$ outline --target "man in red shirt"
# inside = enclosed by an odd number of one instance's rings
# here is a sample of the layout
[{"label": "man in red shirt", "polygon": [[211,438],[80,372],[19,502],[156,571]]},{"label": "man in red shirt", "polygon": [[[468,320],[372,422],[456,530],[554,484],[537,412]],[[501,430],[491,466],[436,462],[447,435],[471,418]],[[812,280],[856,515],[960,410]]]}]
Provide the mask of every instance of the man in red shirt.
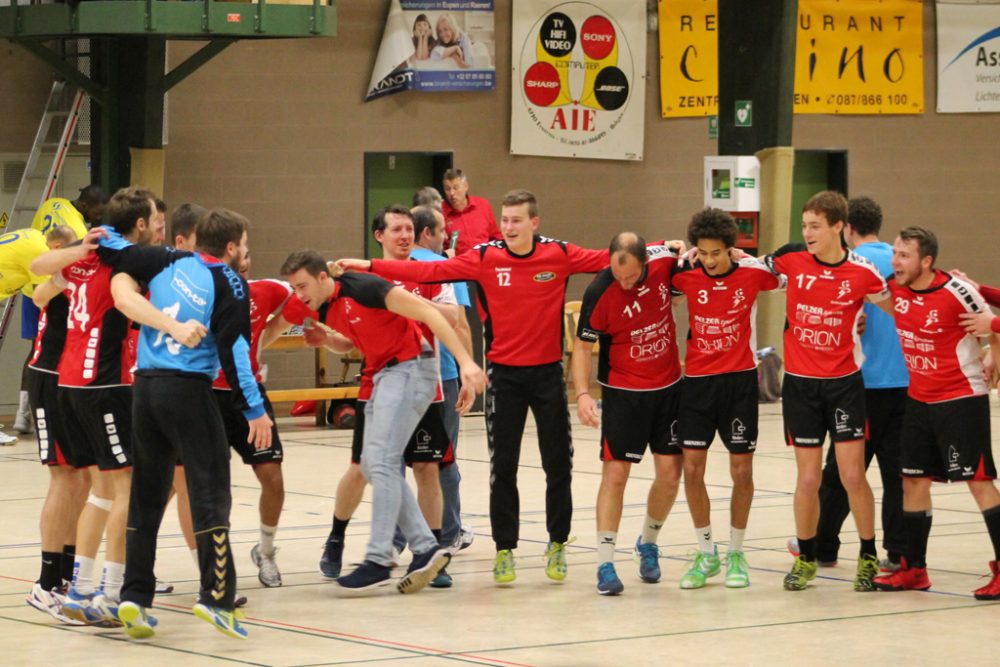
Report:
[{"label": "man in red shirt", "polygon": [[445,200],[441,205],[445,217],[447,237],[446,246],[452,255],[458,255],[468,251],[478,244],[500,239],[501,235],[490,204],[485,198],[469,195],[469,182],[461,169],[449,169],[443,176]]},{"label": "man in red shirt", "polygon": [[365,560],[355,571],[336,580],[340,586],[357,591],[387,584],[392,560],[392,540],[397,523],[415,556],[397,587],[401,593],[415,593],[427,585],[450,560],[450,551],[438,546],[401,471],[405,446],[434,398],[438,387],[439,367],[433,346],[420,322],[455,354],[463,384],[481,393],[486,379],[447,321],[433,305],[404,289],[376,276],[355,274],[332,277],[324,259],[315,251],[300,251],[289,256],[281,270],[295,289],[297,299],[291,299],[281,316],[288,322],[306,324],[306,318],[326,323],[327,327],[307,326],[305,337],[308,344],[344,351],[355,345],[363,354],[373,378],[373,390],[366,406],[361,468],[373,490],[371,535]]},{"label": "man in red shirt", "polygon": [[708,451],[717,431],[729,453],[730,471],[733,483],[730,538],[725,583],[728,588],[743,588],[750,584],[742,546],[754,491],[752,463],[758,435],[758,382],[756,368],[756,299],[760,291],[776,289],[781,281],[760,261],[749,257],[733,262],[730,253],[736,242],[738,229],[730,215],[717,209],[705,209],[694,216],[688,228],[689,241],[697,250],[697,262],[688,264],[673,275],[673,288],[687,299],[689,325],[684,382],[680,398],[679,424],[680,446],[683,450],[685,491],[699,546],[694,562],[681,581],[681,589],[695,589],[705,587],[706,579],[719,573],[721,562],[713,540],[710,519],[710,501],[704,479]]},{"label": "man in red shirt", "polygon": [[899,571],[874,578],[875,587],[884,591],[925,590],[931,586],[926,567],[926,549],[932,522],[931,482],[935,480],[966,483],[984,518],[994,551],[994,560],[990,561],[991,581],[974,592],[976,600],[1000,600],[1000,494],[995,486],[996,471],[991,449],[989,397],[977,339],[966,331],[963,319],[976,318],[990,309],[972,284],[934,268],[939,246],[934,233],[918,227],[902,229],[893,246],[892,311],[910,376],[906,409],[902,428],[900,465],[903,478],[903,518],[908,544]]},{"label": "man in red shirt", "polygon": [[527,190],[517,189],[506,194],[502,204],[502,240],[479,245],[474,250],[441,262],[399,262],[380,260],[341,260],[339,264],[348,269],[369,270],[392,279],[422,282],[476,281],[479,292],[479,303],[486,313],[485,328],[490,384],[487,391],[486,412],[492,475],[490,503],[491,524],[497,551],[493,577],[497,583],[511,583],[515,578],[513,551],[519,540],[519,502],[517,472],[523,431],[529,407],[535,418],[543,468],[546,476],[546,508],[548,536],[546,575],[557,582],[566,577],[565,543],[568,538],[572,514],[571,478],[572,448],[565,382],[562,369],[564,304],[567,279],[575,273],[595,273],[609,264],[607,250],[590,250],[536,234],[540,221],[536,197]]},{"label": "man in red shirt", "polygon": [[874,590],[872,579],[878,572],[874,522],[874,499],[865,475],[864,444],[866,421],[863,380],[859,368],[863,356],[856,327],[866,298],[876,303],[889,298],[886,283],[873,264],[843,247],[842,235],[848,212],[847,200],[840,193],[825,191],[813,196],[804,206],[802,227],[805,245],[787,244],[763,260],[775,274],[787,277],[787,319],[784,342],[786,372],[782,389],[783,414],[787,443],[794,447],[798,474],[793,506],[800,552],[784,582],[785,590],[802,591],[816,575],[816,540],[824,439],[828,432],[835,448],[841,477],[862,543],[853,587],[857,592]]},{"label": "man in red shirt", "polygon": [[[598,594],[619,595],[624,589],[613,563],[625,487],[632,464],[640,461],[648,445],[654,456],[655,478],[650,488],[643,528],[635,547],[640,579],[650,584],[660,581],[659,552],[656,540],[677,495],[682,469],[681,451],[677,444],[677,416],[681,377],[670,291],[671,274],[678,256],[662,243],[649,245],[633,232],[617,234],[610,246],[610,267],[600,272],[584,294],[571,362],[579,419],[586,425],[601,429],[602,478],[597,503],[598,567]],[[596,402],[589,392],[594,344],[600,342],[598,381],[602,385],[603,415],[599,416]]]},{"label": "man in red shirt", "polygon": [[265,449],[258,449],[248,442],[249,425],[238,405],[234,402],[231,388],[222,370],[212,385],[218,403],[229,445],[237,452],[245,464],[251,466],[261,486],[259,503],[260,529],[258,543],[251,549],[251,559],[258,568],[258,579],[265,587],[277,587],[282,585],[281,575],[276,563],[274,540],[284,500],[284,488],[282,470],[283,450],[276,424],[273,410],[264,386],[266,370],[260,363],[261,336],[271,315],[280,311],[292,293],[291,285],[279,280],[249,280],[251,262],[248,252],[239,269],[240,276],[248,280],[250,300],[250,351],[251,370],[258,385],[266,413],[272,421],[270,446]]}]

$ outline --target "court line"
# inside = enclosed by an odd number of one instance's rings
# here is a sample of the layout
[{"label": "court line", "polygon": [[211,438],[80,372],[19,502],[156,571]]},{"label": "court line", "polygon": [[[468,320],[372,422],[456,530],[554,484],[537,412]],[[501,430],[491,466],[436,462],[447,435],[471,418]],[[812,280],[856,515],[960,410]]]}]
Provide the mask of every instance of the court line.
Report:
[{"label": "court line", "polygon": [[[263,618],[247,616],[242,623],[247,625],[341,641],[390,650],[396,650],[408,653],[416,653],[423,657],[440,657],[452,660],[474,664],[496,664],[512,667],[534,667],[528,664],[512,662],[489,658],[461,652],[455,652],[412,644],[306,626]],[[190,608],[167,603],[159,603],[157,607],[185,614]]]}]

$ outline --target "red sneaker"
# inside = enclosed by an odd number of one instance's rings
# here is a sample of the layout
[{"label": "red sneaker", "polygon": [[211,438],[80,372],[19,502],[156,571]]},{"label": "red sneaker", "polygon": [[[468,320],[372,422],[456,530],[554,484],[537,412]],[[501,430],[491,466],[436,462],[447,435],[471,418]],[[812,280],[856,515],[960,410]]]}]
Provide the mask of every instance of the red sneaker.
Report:
[{"label": "red sneaker", "polygon": [[[904,557],[901,561],[901,566],[897,571],[873,578],[873,583],[877,590],[886,591],[921,590],[928,590],[931,586],[926,567],[920,568],[910,567]],[[996,589],[1000,598],[1000,584],[997,584]]]},{"label": "red sneaker", "polygon": [[1000,599],[1000,565],[996,560],[988,562],[992,575],[990,582],[984,586],[974,591],[974,597],[978,600],[995,600]]}]

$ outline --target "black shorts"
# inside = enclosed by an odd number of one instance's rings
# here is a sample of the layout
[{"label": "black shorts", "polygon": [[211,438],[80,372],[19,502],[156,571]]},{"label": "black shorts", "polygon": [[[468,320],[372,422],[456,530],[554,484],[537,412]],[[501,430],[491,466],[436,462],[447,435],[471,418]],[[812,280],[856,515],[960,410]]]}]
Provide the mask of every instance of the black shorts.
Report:
[{"label": "black shorts", "polygon": [[[443,417],[444,403],[440,402],[431,404],[411,436],[404,453],[404,459],[407,465],[418,463],[438,463],[443,466],[454,463],[454,454],[453,445],[448,436]],[[356,409],[351,458],[352,463],[360,464],[362,455],[365,418],[365,401],[358,401]]]},{"label": "black shorts", "polygon": [[59,414],[63,424],[63,432],[70,448],[75,451],[87,452],[95,461],[101,471],[123,469],[131,466],[132,439],[132,388],[128,386],[121,387],[90,388],[58,387]]},{"label": "black shorts", "polygon": [[228,445],[237,452],[245,464],[252,466],[263,463],[281,463],[283,456],[283,449],[278,433],[274,412],[263,385],[257,384],[263,400],[265,411],[272,421],[271,436],[272,440],[270,448],[263,450],[257,450],[252,443],[248,443],[249,427],[247,420],[242,412],[237,408],[232,399],[232,390],[213,389],[217,401],[225,429]]},{"label": "black shorts", "polygon": [[678,418],[679,444],[684,449],[709,449],[717,431],[730,454],[746,454],[755,451],[758,435],[758,381],[756,369],[701,377],[687,377],[683,380]]},{"label": "black shorts", "polygon": [[681,386],[679,382],[665,388],[649,391],[638,391],[606,387],[602,388],[601,448],[600,457],[602,461],[614,460],[640,462],[647,447],[656,455],[678,455],[683,453],[678,444],[678,416]]},{"label": "black shorts", "polygon": [[94,465],[95,461],[88,449],[82,451],[73,448],[63,433],[63,421],[60,417],[58,394],[58,373],[29,369],[28,378],[28,390],[39,453],[40,462],[45,465],[69,465],[79,469]]},{"label": "black shorts", "polygon": [[991,449],[989,397],[984,395],[931,404],[921,402],[908,397],[902,427],[900,460],[901,474],[906,477],[932,477],[941,481],[975,481],[996,479],[996,470]]},{"label": "black shorts", "polygon": [[785,373],[782,389],[782,404],[786,444],[798,447],[822,447],[828,432],[832,442],[864,441],[866,434],[865,394],[861,372],[840,378],[806,378]]}]

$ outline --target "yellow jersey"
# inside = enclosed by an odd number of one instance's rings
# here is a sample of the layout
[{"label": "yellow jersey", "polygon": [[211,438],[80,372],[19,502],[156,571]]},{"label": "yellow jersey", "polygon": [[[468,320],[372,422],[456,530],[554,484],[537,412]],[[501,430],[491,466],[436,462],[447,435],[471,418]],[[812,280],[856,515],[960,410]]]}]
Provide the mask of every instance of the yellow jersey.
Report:
[{"label": "yellow jersey", "polygon": [[48,276],[38,276],[30,272],[30,265],[35,258],[49,250],[42,232],[32,229],[24,229],[0,235],[0,300],[8,298],[19,290],[30,296],[33,292],[33,287],[46,281]]},{"label": "yellow jersey", "polygon": [[77,239],[82,239],[86,234],[87,230],[83,216],[72,204],[70,200],[63,198],[50,198],[43,203],[33,218],[31,228],[39,231],[44,235],[55,226],[64,225],[70,227],[76,235]]}]

